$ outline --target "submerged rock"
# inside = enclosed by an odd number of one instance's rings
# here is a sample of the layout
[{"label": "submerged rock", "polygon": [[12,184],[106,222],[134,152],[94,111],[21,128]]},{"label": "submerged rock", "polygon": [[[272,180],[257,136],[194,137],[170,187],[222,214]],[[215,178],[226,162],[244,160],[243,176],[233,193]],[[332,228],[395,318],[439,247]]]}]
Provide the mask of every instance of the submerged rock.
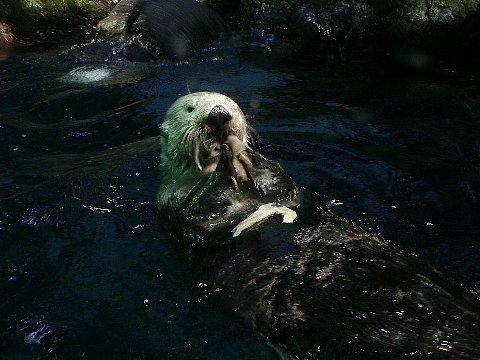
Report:
[{"label": "submerged rock", "polygon": [[60,78],[61,81],[87,85],[99,85],[103,86],[134,83],[143,79],[149,73],[144,68],[137,66],[124,66],[120,67],[108,66],[97,67],[89,66],[83,66],[72,70],[68,73]]}]

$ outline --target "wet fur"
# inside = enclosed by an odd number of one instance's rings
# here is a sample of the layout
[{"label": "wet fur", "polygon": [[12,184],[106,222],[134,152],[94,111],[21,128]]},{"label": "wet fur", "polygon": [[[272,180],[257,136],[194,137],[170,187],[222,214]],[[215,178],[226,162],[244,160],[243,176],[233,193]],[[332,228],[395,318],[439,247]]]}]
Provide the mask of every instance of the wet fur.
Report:
[{"label": "wet fur", "polygon": [[[169,110],[163,127],[161,176],[163,180],[159,193],[159,207],[166,228],[179,239],[194,245],[192,254],[197,260],[197,266],[209,274],[214,285],[222,290],[227,302],[274,346],[282,356],[290,358],[351,358],[422,357],[430,354],[431,358],[478,358],[480,333],[479,302],[462,288],[448,281],[439,271],[347,221],[323,210],[314,195],[300,191],[291,179],[279,165],[250,150],[248,152],[253,164],[251,179],[238,190],[228,180],[228,169],[224,163],[212,174],[204,176],[192,165],[192,157],[180,148],[183,120],[191,121],[178,109],[188,103],[188,97]],[[297,210],[299,220],[293,224],[282,224],[278,218],[271,218],[233,240],[230,230],[261,204],[275,202]],[[222,97],[204,93],[204,97],[197,97],[196,107],[210,108],[212,104],[224,101]],[[189,191],[187,196],[183,190],[186,183]]]}]

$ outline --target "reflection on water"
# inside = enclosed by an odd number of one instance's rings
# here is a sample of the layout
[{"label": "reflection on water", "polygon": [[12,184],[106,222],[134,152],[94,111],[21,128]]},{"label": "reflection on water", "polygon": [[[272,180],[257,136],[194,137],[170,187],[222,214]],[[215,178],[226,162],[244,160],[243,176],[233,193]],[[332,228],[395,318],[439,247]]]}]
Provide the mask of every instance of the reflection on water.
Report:
[{"label": "reflection on water", "polygon": [[129,358],[207,357],[212,358],[276,358],[276,353],[226,306],[222,307],[222,292],[190,269],[188,256],[160,229],[154,202],[158,180],[158,127],[167,108],[177,97],[190,91],[209,90],[222,92],[234,98],[250,117],[258,133],[255,147],[269,157],[280,162],[298,183],[319,193],[330,207],[440,268],[454,280],[474,289],[480,278],[479,207],[479,114],[461,86],[438,78],[401,77],[375,71],[363,65],[309,64],[290,61],[256,44],[233,49],[219,47],[199,54],[192,60],[180,63],[153,60],[117,42],[78,40],[74,43],[19,50],[0,61],[0,110],[0,293],[0,351],[8,357]]}]

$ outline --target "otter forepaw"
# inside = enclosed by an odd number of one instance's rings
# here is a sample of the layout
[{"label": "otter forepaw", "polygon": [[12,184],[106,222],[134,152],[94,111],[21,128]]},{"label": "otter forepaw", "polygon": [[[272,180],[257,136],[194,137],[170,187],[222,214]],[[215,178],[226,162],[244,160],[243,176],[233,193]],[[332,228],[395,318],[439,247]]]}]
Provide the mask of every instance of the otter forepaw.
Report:
[{"label": "otter forepaw", "polygon": [[253,168],[253,164],[246,150],[243,151],[237,155],[238,160],[244,165],[247,171],[248,172],[250,173],[251,172]]},{"label": "otter forepaw", "polygon": [[229,135],[224,143],[229,147],[231,154],[231,158],[229,163],[232,175],[232,176],[236,181],[245,182],[249,179],[248,173],[252,170],[253,166],[251,161],[248,155],[246,146],[237,136],[233,135]]},{"label": "otter forepaw", "polygon": [[229,164],[232,175],[232,177],[236,179],[237,181],[244,182],[248,181],[248,176],[247,171],[244,165],[237,156],[233,156],[230,160]]}]

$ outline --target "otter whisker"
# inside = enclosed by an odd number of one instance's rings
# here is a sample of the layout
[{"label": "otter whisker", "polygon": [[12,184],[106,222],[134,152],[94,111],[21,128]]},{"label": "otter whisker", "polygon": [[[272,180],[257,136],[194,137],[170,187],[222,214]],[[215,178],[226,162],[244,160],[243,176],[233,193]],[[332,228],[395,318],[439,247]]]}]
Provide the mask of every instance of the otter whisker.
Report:
[{"label": "otter whisker", "polygon": [[186,128],[183,138],[184,145],[190,154],[194,153],[195,148],[195,144],[198,140],[197,139],[197,132],[198,130],[195,126],[195,125],[191,125]]},{"label": "otter whisker", "polygon": [[195,141],[202,145],[207,140],[206,136],[206,132],[205,129],[201,128],[198,128],[196,134],[196,139]]},{"label": "otter whisker", "polygon": [[191,153],[191,147],[190,140],[191,136],[192,128],[190,125],[189,127],[187,127],[184,134],[182,138],[182,142],[187,150]]},{"label": "otter whisker", "polygon": [[192,128],[190,128],[188,134],[186,141],[187,141],[187,146],[189,150],[189,153],[192,154],[194,146],[194,139],[193,132],[194,132]]}]

